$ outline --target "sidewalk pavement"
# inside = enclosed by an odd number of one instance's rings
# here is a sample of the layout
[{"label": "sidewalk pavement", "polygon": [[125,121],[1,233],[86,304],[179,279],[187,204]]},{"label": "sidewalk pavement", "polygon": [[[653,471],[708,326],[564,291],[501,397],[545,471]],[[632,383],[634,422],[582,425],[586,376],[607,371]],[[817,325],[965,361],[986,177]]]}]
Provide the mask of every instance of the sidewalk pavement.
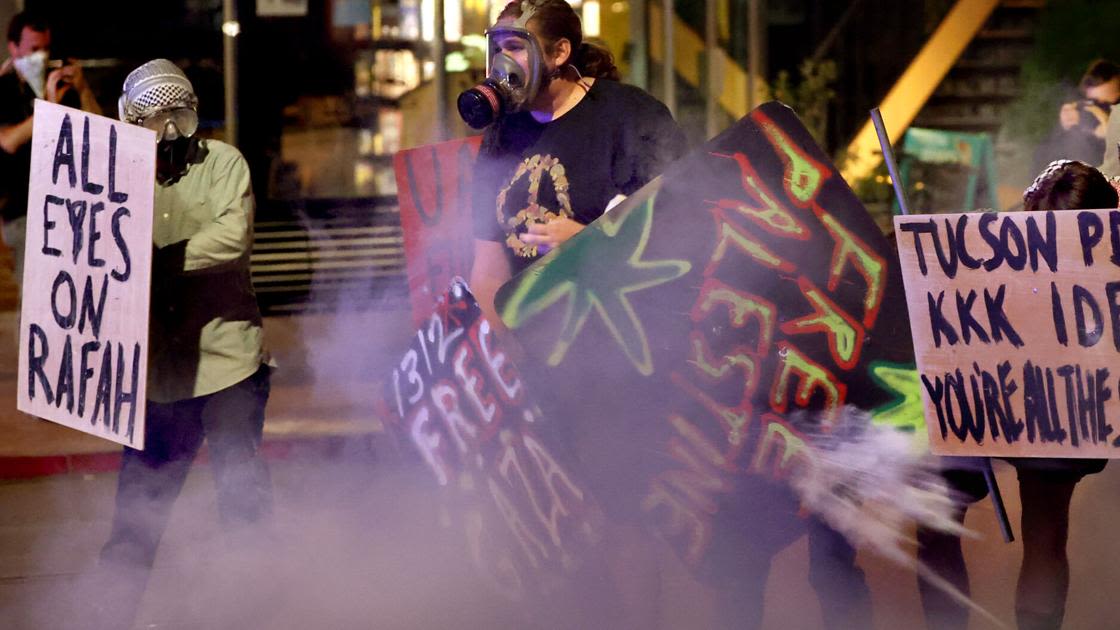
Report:
[{"label": "sidewalk pavement", "polygon": [[[383,427],[375,412],[374,383],[388,374],[388,367],[398,348],[402,352],[412,331],[407,311],[388,311],[384,312],[308,314],[265,319],[265,334],[270,350],[280,367],[273,373],[271,394],[266,413],[263,449],[267,458],[284,457],[295,449],[336,449],[348,441],[369,442],[383,436]],[[107,472],[119,468],[121,445],[19,412],[16,408],[17,371],[18,367],[16,317],[15,310],[0,311],[0,437],[0,479],[29,478],[56,474]],[[205,449],[199,458],[204,461]]]}]

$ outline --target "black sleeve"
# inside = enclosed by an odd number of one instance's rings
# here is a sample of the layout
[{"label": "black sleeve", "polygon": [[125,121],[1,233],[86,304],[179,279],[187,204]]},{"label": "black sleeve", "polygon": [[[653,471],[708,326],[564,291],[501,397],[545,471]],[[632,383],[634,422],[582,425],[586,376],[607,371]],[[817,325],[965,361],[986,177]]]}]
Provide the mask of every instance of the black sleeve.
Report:
[{"label": "black sleeve", "polygon": [[31,115],[27,105],[20,92],[18,84],[12,79],[12,75],[0,78],[0,126],[9,126],[21,123]]},{"label": "black sleeve", "polygon": [[687,149],[687,141],[683,132],[666,107],[654,98],[642,93],[627,109],[622,115],[629,117],[629,123],[625,125],[620,141],[620,151],[615,157],[614,177],[616,186],[627,195],[632,194],[664,171],[666,167],[684,155]]}]

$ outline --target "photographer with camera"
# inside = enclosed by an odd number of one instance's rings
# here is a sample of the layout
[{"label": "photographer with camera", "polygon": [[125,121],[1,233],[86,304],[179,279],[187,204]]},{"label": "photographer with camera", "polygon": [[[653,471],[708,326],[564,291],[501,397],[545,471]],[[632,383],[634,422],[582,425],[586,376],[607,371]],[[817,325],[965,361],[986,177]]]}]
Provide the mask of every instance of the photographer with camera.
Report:
[{"label": "photographer with camera", "polygon": [[22,276],[27,197],[30,166],[34,100],[38,98],[99,114],[101,110],[83,75],[81,67],[71,62],[52,69],[50,58],[51,34],[50,25],[45,16],[27,10],[14,16],[8,27],[7,42],[9,57],[0,67],[0,215],[3,219],[3,236],[14,257],[14,279],[20,284]]},{"label": "photographer with camera", "polygon": [[1120,67],[1108,60],[1099,59],[1092,62],[1079,82],[1078,89],[1082,99],[1064,103],[1060,109],[1058,124],[1048,137],[1037,149],[1034,156],[1034,173],[1043,170],[1052,160],[1063,159],[1076,160],[1093,165],[1100,164],[1106,155],[1106,138],[1111,108],[1120,101]]}]

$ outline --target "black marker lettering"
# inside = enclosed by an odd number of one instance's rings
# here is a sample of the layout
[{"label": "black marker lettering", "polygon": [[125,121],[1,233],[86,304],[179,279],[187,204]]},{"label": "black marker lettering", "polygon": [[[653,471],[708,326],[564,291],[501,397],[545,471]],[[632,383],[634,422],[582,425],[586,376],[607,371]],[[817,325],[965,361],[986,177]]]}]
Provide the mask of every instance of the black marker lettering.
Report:
[{"label": "black marker lettering", "polygon": [[1006,288],[1005,284],[1000,286],[995,297],[991,296],[987,288],[984,289],[985,304],[992,338],[997,342],[1001,341],[1005,335],[1010,343],[1017,348],[1024,345],[1022,340],[1009,321],[1003,309],[1003,304]]},{"label": "black marker lettering", "polygon": [[68,166],[68,181],[71,188],[75,188],[77,179],[75,170],[72,125],[69,114],[65,114],[61,124],[53,162],[52,184],[57,185],[59,171],[62,166]]},{"label": "black marker lettering", "polygon": [[49,406],[54,400],[52,388],[44,370],[44,366],[49,355],[49,348],[47,336],[39,325],[33,323],[29,325],[28,346],[28,377],[27,382],[29,399],[34,400],[36,396],[36,379],[41,383],[46,401]]},{"label": "black marker lettering", "polygon": [[932,332],[935,343],[935,347],[940,347],[942,334],[946,337],[949,345],[955,345],[958,340],[958,335],[951,325],[944,317],[941,310],[944,298],[944,291],[941,291],[935,302],[931,293],[927,292],[927,296]]},{"label": "black marker lettering", "polygon": [[1103,227],[1100,217],[1092,212],[1084,211],[1078,213],[1077,219],[1080,242],[1084,262],[1085,266],[1093,266],[1093,257],[1092,250],[1100,241],[1103,235]]},{"label": "black marker lettering", "polygon": [[105,266],[105,261],[97,257],[95,249],[96,243],[101,237],[101,233],[97,226],[97,213],[104,211],[105,207],[103,202],[95,202],[90,206],[89,215],[89,235],[87,253],[87,264],[92,267],[100,267]]},{"label": "black marker lettering", "polygon": [[44,255],[60,257],[62,253],[59,249],[51,247],[48,241],[49,233],[56,225],[55,221],[50,220],[49,215],[49,206],[56,205],[62,206],[67,203],[65,199],[47,194],[45,198],[43,209],[43,244],[41,250]]},{"label": "black marker lettering", "polygon": [[[78,308],[76,287],[69,273],[64,270],[60,270],[56,276],[53,284],[51,296],[51,305],[54,318],[58,326],[65,330],[72,328],[75,322]],[[68,311],[64,316],[59,308],[59,290],[62,285],[66,285],[69,302]]]},{"label": "black marker lettering", "polygon": [[[1092,347],[1099,342],[1103,332],[1103,321],[1100,309],[1091,293],[1079,285],[1074,285],[1072,289],[1075,320],[1079,344],[1083,347]],[[1086,306],[1091,311],[1093,322],[1091,330],[1087,325],[1086,314]]]},{"label": "black marker lettering", "polygon": [[109,149],[108,198],[111,203],[121,204],[127,201],[128,197],[127,193],[119,192],[116,189],[116,176],[117,168],[116,164],[117,152],[117,133],[114,125],[110,125],[110,130]]},{"label": "black marker lettering", "polygon": [[1044,260],[1051,272],[1056,272],[1058,263],[1056,231],[1056,221],[1053,211],[1047,211],[1045,217],[1045,237],[1040,233],[1035,218],[1031,217],[1026,218],[1027,234],[1027,242],[1031,271],[1038,271],[1038,261],[1040,257]]},{"label": "black marker lettering", "polygon": [[72,238],[72,261],[76,264],[80,252],[83,246],[84,236],[84,227],[87,211],[87,202],[82,200],[73,200],[67,199],[66,204],[69,224],[71,228]]},{"label": "black marker lettering", "polygon": [[81,172],[82,188],[84,192],[94,195],[99,195],[103,189],[103,185],[97,184],[90,181],[88,176],[90,157],[90,127],[88,116],[84,118],[83,127]]},{"label": "black marker lettering", "polygon": [[1059,291],[1055,283],[1051,282],[1052,317],[1057,341],[1064,346],[1068,346],[1068,338],[1063,308]]},{"label": "black marker lettering", "polygon": [[111,229],[115,243],[123,260],[124,268],[122,272],[115,269],[111,271],[111,276],[116,280],[120,282],[125,282],[131,277],[131,261],[129,253],[128,245],[121,232],[121,220],[130,216],[130,211],[126,208],[122,206],[116,210],[111,221]]}]

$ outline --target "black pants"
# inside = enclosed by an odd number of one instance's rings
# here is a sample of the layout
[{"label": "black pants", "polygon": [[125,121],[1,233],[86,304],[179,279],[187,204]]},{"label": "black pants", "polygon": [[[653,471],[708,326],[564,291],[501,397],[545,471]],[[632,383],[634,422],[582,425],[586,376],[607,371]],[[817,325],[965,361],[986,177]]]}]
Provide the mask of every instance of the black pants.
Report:
[{"label": "black pants", "polygon": [[208,444],[217,490],[217,503],[222,524],[228,528],[257,521],[271,511],[271,483],[267,467],[259,453],[266,405],[270,387],[269,367],[263,365],[256,373],[241,382],[212,394],[166,404],[148,401],[147,408],[144,451],[125,448],[118,483],[115,512],[111,534],[101,553],[102,563],[138,569],[145,573],[150,569],[174,502],[180,492],[191,465],[205,438]]}]

